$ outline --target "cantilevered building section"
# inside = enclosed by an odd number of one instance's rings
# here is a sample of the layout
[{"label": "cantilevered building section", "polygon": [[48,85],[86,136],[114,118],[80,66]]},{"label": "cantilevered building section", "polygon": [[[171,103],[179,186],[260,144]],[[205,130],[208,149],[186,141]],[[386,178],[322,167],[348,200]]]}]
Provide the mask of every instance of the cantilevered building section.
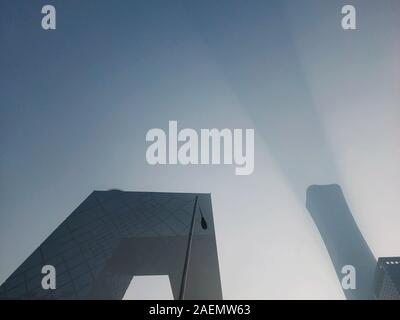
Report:
[{"label": "cantilevered building section", "polygon": [[[172,292],[175,299],[222,299],[222,295],[210,194],[194,194],[127,192],[113,190],[111,191],[95,191],[54,231],[0,287],[0,299],[122,299],[126,290],[135,276],[158,275],[169,275]],[[54,266],[56,270],[56,290],[42,288],[42,268],[46,265]],[[193,239],[189,246],[189,238]]]},{"label": "cantilevered building section", "polygon": [[383,300],[400,300],[400,257],[385,257],[380,259],[379,257],[376,270],[374,288],[374,292],[376,299]]}]

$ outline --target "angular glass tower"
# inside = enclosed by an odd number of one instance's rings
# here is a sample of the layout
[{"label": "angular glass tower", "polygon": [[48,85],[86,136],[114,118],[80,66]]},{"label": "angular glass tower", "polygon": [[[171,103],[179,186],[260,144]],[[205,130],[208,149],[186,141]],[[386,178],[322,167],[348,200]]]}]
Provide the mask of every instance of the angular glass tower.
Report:
[{"label": "angular glass tower", "polygon": [[376,299],[383,300],[400,300],[400,257],[384,257],[378,259],[375,276],[374,292]]},{"label": "angular glass tower", "polygon": [[[175,299],[222,299],[222,294],[210,194],[192,194],[110,191],[94,191],[43,243],[42,243],[0,287],[0,299],[122,299],[134,276],[159,275],[169,275],[173,295]],[[42,280],[45,276],[41,269],[46,265],[54,266],[56,271],[56,289],[43,289]]]}]

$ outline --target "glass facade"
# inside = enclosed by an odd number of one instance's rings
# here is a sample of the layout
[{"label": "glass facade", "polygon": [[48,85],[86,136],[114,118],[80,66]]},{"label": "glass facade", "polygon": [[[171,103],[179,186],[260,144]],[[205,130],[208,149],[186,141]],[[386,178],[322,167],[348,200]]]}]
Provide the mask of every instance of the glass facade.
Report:
[{"label": "glass facade", "polygon": [[375,277],[375,282],[374,291],[376,299],[383,300],[400,300],[400,257],[386,257],[382,258],[379,258],[377,265]]},{"label": "glass facade", "polygon": [[[193,218],[192,242],[188,263],[185,299],[222,299],[222,294],[210,194],[189,194],[138,192],[127,192],[116,190],[93,192],[21,265],[0,287],[0,298],[5,299],[121,299],[134,276],[147,275],[168,275],[175,300],[179,297],[188,244],[190,226]],[[46,265],[53,265],[56,271],[56,290],[42,288],[42,268]],[[200,211],[207,223],[207,229],[202,229]],[[196,198],[198,202],[195,209]]]}]

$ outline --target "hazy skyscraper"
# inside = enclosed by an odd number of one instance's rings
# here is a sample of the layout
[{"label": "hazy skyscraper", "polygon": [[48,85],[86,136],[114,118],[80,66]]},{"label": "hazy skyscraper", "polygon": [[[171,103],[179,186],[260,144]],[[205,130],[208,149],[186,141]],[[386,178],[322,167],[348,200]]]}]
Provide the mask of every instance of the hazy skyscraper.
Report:
[{"label": "hazy skyscraper", "polygon": [[310,213],[321,235],[330,256],[340,283],[344,277],[343,268],[349,266],[354,267],[355,273],[355,288],[343,289],[345,295],[347,299],[371,299],[373,296],[372,292],[374,272],[376,264],[376,260],[356,223],[348,206],[342,191],[339,185],[313,185],[308,188],[307,195],[306,206]]}]

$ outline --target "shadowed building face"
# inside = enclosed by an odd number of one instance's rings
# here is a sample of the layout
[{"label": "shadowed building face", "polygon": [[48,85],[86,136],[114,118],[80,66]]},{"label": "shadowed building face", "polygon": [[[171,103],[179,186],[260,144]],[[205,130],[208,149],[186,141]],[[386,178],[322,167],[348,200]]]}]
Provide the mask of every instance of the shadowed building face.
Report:
[{"label": "shadowed building face", "polygon": [[380,257],[378,261],[376,269],[374,287],[374,294],[376,299],[383,300],[400,300],[400,257]]},{"label": "shadowed building face", "polygon": [[[193,214],[196,196],[198,200],[196,211],[200,208],[207,223],[206,231],[201,226],[201,216],[195,211],[192,243],[188,265],[184,299],[222,299],[222,296],[210,194],[190,194],[126,192],[114,191],[95,191],[59,226],[5,282],[0,288],[0,298],[11,299],[122,299],[134,276],[151,275],[168,275],[175,300],[179,297],[188,242],[189,230]],[[44,265],[53,265],[56,270],[56,290],[44,290],[41,285],[42,276],[41,270]]]},{"label": "shadowed building face", "polygon": [[343,289],[346,299],[371,299],[373,296],[372,292],[375,266],[376,266],[376,260],[369,247],[362,235],[348,207],[344,195],[339,185],[329,185],[321,186],[313,185],[308,188],[307,193],[306,206],[310,213],[322,237],[331,259],[340,282],[345,275],[341,272],[343,267],[349,265],[353,266],[356,271],[356,289]]}]

